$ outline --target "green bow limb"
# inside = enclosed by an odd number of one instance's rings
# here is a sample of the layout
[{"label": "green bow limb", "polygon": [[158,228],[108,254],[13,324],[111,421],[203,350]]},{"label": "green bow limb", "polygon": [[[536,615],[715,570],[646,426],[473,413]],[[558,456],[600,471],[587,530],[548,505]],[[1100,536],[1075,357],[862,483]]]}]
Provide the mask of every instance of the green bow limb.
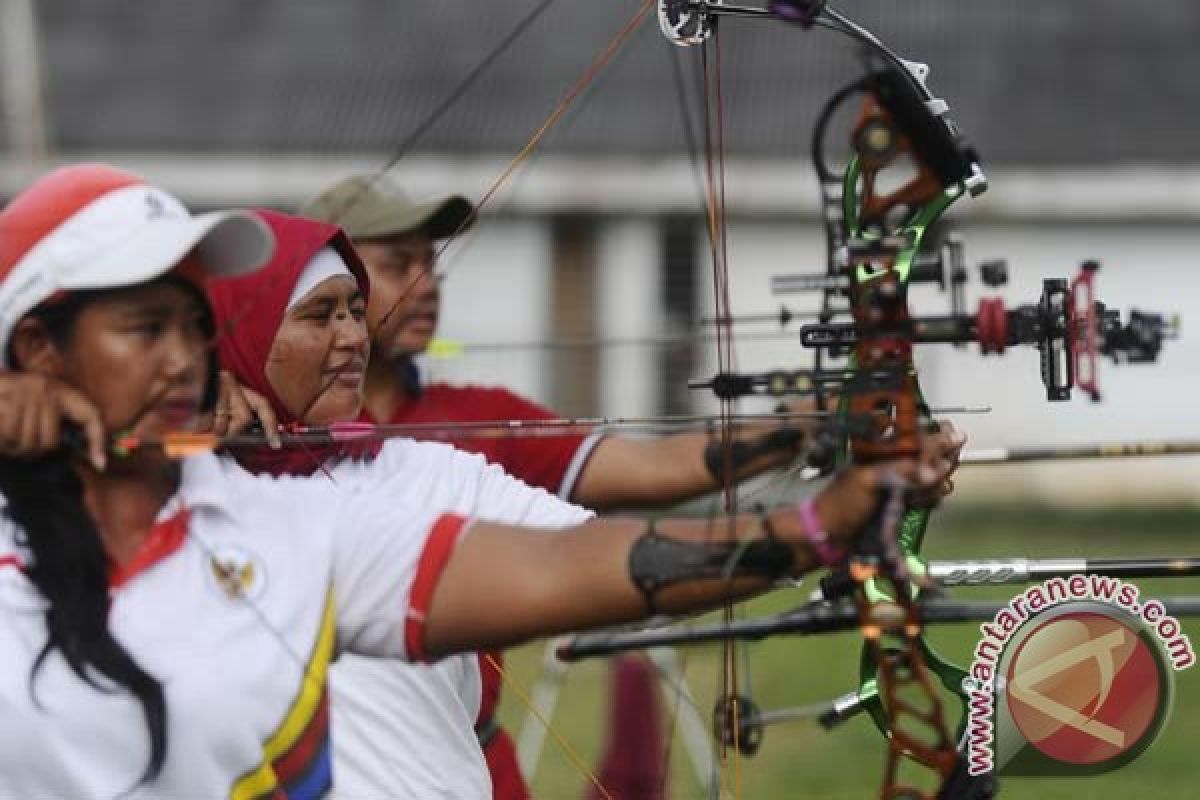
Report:
[{"label": "green bow limb", "polygon": [[[908,240],[908,246],[896,256],[895,266],[903,283],[907,284],[913,261],[930,226],[939,219],[948,208],[966,192],[963,186],[957,186],[945,191],[936,198],[915,211],[897,232]],[[958,735],[963,733],[967,720],[966,670],[940,654],[922,636],[918,643],[927,668],[935,675],[942,686],[958,700],[960,707]],[[928,568],[921,552],[930,516],[928,510],[908,510],[903,517],[898,534],[899,546],[907,561],[909,570],[915,575],[924,576]],[[857,693],[858,701],[884,736],[889,735],[889,726],[878,684],[878,666],[871,657],[869,650],[864,644],[860,659],[860,683]],[[872,234],[861,228],[859,203],[860,163],[856,156],[848,162],[843,181],[843,211],[847,230],[851,237],[866,237]],[[871,601],[884,601],[891,598],[873,580],[865,589]],[[870,277],[866,265],[859,265],[855,280],[860,281]],[[848,400],[844,396],[839,403],[839,415],[844,419],[848,414]],[[839,466],[849,458],[848,448],[843,447],[838,456]],[[918,387],[918,401],[924,408],[925,402]],[[934,421],[927,416],[922,422],[932,427]],[[855,367],[851,358],[850,367]]]}]

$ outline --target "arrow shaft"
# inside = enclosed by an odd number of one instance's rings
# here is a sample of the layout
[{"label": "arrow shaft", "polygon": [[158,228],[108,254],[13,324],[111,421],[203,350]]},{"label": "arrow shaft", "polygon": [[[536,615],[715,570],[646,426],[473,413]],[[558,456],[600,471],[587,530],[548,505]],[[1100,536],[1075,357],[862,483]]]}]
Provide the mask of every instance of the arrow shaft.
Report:
[{"label": "arrow shaft", "polygon": [[931,561],[928,566],[928,575],[944,586],[1001,585],[1028,583],[1055,577],[1064,577],[1076,574],[1096,574],[1122,578],[1176,577],[1200,575],[1200,557],[1176,558],[1111,558],[1089,559],[1075,558],[1053,559],[1028,559],[1020,558],[952,561],[948,560]]},{"label": "arrow shaft", "polygon": [[960,460],[960,464],[981,465],[990,465],[1034,462],[1056,460],[1073,460],[1111,458],[1127,458],[1200,454],[1200,440],[1179,440],[1174,441],[1113,443],[1058,447],[990,448],[964,451]]},{"label": "arrow shaft", "polygon": [[[810,635],[856,629],[859,624],[857,608],[850,601],[831,604],[817,601],[773,617],[706,626],[695,626],[616,633],[606,632],[579,635],[558,650],[561,659],[568,661],[660,646],[678,646],[734,639],[752,641],[779,634]],[[960,602],[945,600],[926,600],[917,607],[922,624],[941,624],[989,621],[1009,605],[998,602]],[[1200,616],[1200,595],[1161,598],[1166,613],[1175,616]]]}]

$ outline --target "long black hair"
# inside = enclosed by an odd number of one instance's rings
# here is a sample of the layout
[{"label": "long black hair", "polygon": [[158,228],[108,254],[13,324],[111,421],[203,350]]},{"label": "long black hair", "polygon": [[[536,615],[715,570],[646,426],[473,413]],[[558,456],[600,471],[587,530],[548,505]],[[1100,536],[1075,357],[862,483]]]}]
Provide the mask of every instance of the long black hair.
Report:
[{"label": "long black hair", "polygon": [[[0,459],[0,491],[8,503],[4,511],[20,528],[20,544],[32,551],[32,561],[25,568],[26,575],[49,604],[45,616],[48,638],[30,673],[30,689],[36,704],[36,675],[48,656],[57,649],[77,677],[101,691],[128,690],[142,706],[150,743],[150,760],[138,783],[151,781],[162,771],[167,751],[167,710],[162,683],[142,668],[113,636],[108,624],[109,601],[108,558],[97,527],[84,503],[83,484],[74,464],[78,452],[66,447],[33,460]],[[69,344],[79,313],[90,303],[116,289],[73,293],[58,302],[43,305],[29,314],[40,321],[54,342],[62,347]],[[215,359],[210,356],[209,387],[204,405],[210,409],[215,399]],[[176,278],[164,278],[197,294],[206,310],[208,303],[196,286]]]}]

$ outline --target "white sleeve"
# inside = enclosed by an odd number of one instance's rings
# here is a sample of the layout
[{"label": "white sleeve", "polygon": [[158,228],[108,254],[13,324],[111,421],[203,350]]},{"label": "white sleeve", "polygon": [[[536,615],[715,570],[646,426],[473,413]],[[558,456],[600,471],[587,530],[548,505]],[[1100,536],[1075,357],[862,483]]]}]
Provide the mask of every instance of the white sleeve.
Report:
[{"label": "white sleeve", "polygon": [[465,473],[464,480],[469,479],[477,483],[478,489],[471,515],[478,518],[504,524],[546,528],[570,527],[585,522],[594,516],[593,512],[565,501],[543,489],[530,486],[509,474],[500,465],[490,464],[481,457],[459,452],[461,464],[456,467]]},{"label": "white sleeve", "polygon": [[451,514],[440,514],[393,502],[371,502],[365,494],[352,494],[339,515],[333,538],[333,576],[340,650],[368,656],[398,658],[411,661],[424,661],[422,646],[425,619],[433,593],[465,527],[467,518]]}]

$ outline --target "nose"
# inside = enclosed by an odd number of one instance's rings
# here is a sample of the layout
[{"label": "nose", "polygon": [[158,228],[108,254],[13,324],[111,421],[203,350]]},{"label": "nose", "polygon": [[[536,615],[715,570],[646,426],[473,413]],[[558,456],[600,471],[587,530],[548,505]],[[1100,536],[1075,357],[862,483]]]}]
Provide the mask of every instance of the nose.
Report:
[{"label": "nose", "polygon": [[203,373],[209,353],[207,340],[200,332],[191,330],[185,326],[181,326],[164,338],[163,370],[167,378],[174,383],[180,383]]},{"label": "nose", "polygon": [[430,270],[412,270],[409,275],[406,293],[415,298],[424,299],[437,296],[442,277],[441,275]]},{"label": "nose", "polygon": [[335,348],[357,352],[364,352],[368,344],[369,338],[365,320],[359,319],[347,310],[337,312],[335,323],[335,335],[334,344]]}]

